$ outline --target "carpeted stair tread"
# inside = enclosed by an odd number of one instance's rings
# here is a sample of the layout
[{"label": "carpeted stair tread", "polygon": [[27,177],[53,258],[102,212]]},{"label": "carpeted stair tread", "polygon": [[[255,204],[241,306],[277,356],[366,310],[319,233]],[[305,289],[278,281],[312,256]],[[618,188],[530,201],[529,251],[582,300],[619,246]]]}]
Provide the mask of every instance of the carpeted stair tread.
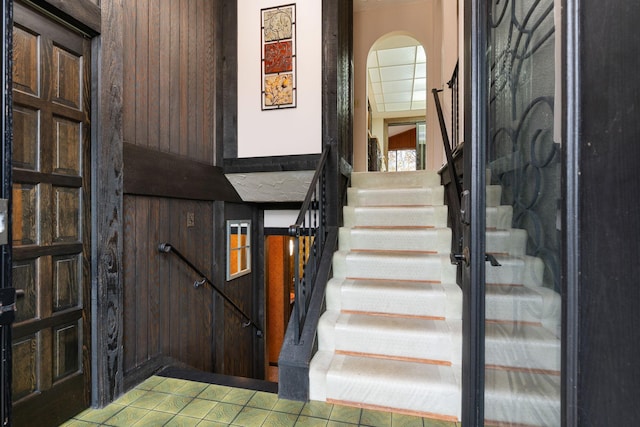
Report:
[{"label": "carpeted stair tread", "polygon": [[359,188],[351,187],[347,189],[348,206],[401,206],[424,205],[444,205],[444,186],[438,186],[436,187],[410,188],[399,188],[377,189]]},{"label": "carpeted stair tread", "polygon": [[462,291],[455,283],[434,283],[415,281],[381,280],[364,280],[332,278],[327,285],[326,298],[327,310],[348,311],[391,314],[402,313],[406,316],[417,316],[453,319],[460,319],[462,308]]},{"label": "carpeted stair tread", "polygon": [[560,394],[561,376],[532,372],[524,372],[520,370],[485,369],[485,419],[496,422],[520,425],[537,426],[557,426],[561,424],[560,419],[561,403]]},{"label": "carpeted stair tread", "polygon": [[335,251],[333,258],[333,269],[334,277],[386,279],[429,281],[448,283],[455,282],[456,269],[450,262],[449,256],[440,254],[406,253],[396,254],[392,252],[386,253],[375,253]]},{"label": "carpeted stair tread", "polygon": [[384,188],[431,187],[441,185],[441,176],[435,171],[422,171],[412,171],[396,173],[392,172],[353,172],[351,175],[351,186],[359,188]]},{"label": "carpeted stair tread", "polygon": [[561,311],[561,299],[558,293],[550,289],[543,287],[535,287],[504,285],[488,285],[486,289],[485,315],[487,319],[511,321],[534,322],[545,323],[545,322],[559,319]]},{"label": "carpeted stair tread", "polygon": [[339,233],[339,245],[341,251],[356,250],[417,251],[434,251],[440,253],[449,253],[451,245],[451,230],[448,228],[418,228],[410,227],[398,229],[399,228],[351,228],[341,227]]},{"label": "carpeted stair tread", "polygon": [[485,364],[491,365],[554,371],[560,372],[560,341],[558,337],[541,325],[537,325],[521,323],[498,323],[486,322],[485,327]]},{"label": "carpeted stair tread", "polygon": [[338,351],[350,353],[363,353],[377,357],[398,358],[421,360],[427,363],[460,364],[461,342],[461,320],[436,320],[420,318],[379,316],[365,314],[361,313],[355,314],[333,311],[327,311],[322,316],[318,330],[319,344],[319,350],[330,351]]},{"label": "carpeted stair tread", "polygon": [[491,266],[488,261],[486,265],[485,276],[486,283],[491,284],[521,284],[527,286],[543,286],[544,265],[541,259],[530,256],[513,257],[507,255],[497,254],[495,257],[501,266]]},{"label": "carpeted stair tread", "polygon": [[404,227],[413,226],[424,227],[428,226],[435,227],[447,227],[447,206],[442,206],[389,206],[363,207],[345,206],[343,210],[344,222],[344,227],[369,226],[400,226]]},{"label": "carpeted stair tread", "polygon": [[[389,360],[319,352],[324,354],[319,357],[327,367],[324,385],[321,381],[312,381],[317,387],[311,390],[314,400],[334,400],[348,402],[357,402],[363,405],[370,405],[426,413],[439,414],[443,416],[459,418],[460,412],[460,365],[446,366],[394,360]],[[324,375],[322,371],[316,371],[317,366],[312,364],[310,376]]]}]

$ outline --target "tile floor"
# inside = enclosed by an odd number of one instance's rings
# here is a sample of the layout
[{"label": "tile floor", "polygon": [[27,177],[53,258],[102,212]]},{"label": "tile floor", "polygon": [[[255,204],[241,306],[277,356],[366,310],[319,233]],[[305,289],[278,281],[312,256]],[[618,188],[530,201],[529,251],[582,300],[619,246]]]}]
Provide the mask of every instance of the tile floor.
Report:
[{"label": "tile floor", "polygon": [[87,426],[196,426],[200,427],[227,426],[267,427],[306,426],[348,427],[361,426],[386,427],[458,427],[459,424],[403,415],[329,404],[321,402],[301,402],[279,399],[276,394],[231,387],[157,376],[152,376],[108,406],[102,409],[88,409],[62,425],[66,427]]}]

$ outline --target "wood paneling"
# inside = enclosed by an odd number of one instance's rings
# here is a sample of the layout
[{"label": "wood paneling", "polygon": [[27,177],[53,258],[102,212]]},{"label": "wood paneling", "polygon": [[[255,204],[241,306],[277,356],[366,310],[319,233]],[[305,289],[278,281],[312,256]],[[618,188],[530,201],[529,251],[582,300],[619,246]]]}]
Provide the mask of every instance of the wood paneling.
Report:
[{"label": "wood paneling", "polygon": [[[125,230],[123,268],[125,285],[124,314],[124,350],[125,374],[132,372],[149,361],[160,360],[158,356],[168,357],[199,369],[211,371],[213,367],[212,353],[213,331],[213,292],[207,285],[195,289],[193,281],[202,279],[171,254],[162,253],[157,250],[159,243],[169,242],[196,265],[208,278],[212,276],[212,242],[213,203],[137,196],[125,196],[124,201]],[[187,213],[193,213],[194,225],[189,227],[187,220]]]},{"label": "wood paneling", "polygon": [[214,164],[214,83],[214,49],[213,30],[215,16],[213,6],[209,0],[179,0],[168,2],[157,0],[124,0],[123,30],[124,44],[122,53],[124,73],[123,108],[123,136],[125,142],[182,156],[206,164]]},{"label": "wood paneling", "polygon": [[414,128],[390,137],[389,136],[388,150],[414,149],[416,149],[416,128]]}]

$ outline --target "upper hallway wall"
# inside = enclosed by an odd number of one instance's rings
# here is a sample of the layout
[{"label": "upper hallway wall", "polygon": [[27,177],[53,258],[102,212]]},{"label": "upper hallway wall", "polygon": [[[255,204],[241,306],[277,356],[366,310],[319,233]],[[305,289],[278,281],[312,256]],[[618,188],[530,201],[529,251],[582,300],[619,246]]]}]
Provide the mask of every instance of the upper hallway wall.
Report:
[{"label": "upper hallway wall", "polygon": [[[428,95],[431,87],[441,87],[442,77],[442,19],[443,15],[441,0],[420,0],[413,2],[390,5],[354,13],[354,63],[355,97],[354,120],[354,169],[360,171],[366,170],[367,139],[366,130],[366,93],[367,73],[366,66],[369,50],[380,37],[393,32],[410,35],[423,44],[427,57],[427,81]],[[437,169],[441,166],[444,157],[437,117],[433,103],[428,96],[427,111],[427,169]]]},{"label": "upper hallway wall", "polygon": [[251,157],[308,154],[315,154],[322,152],[322,2],[317,0],[300,0],[296,1],[296,46],[297,104],[295,108],[267,111],[261,111],[261,9],[286,4],[280,0],[244,0],[237,2],[238,11],[237,15],[238,61],[237,75],[238,83],[238,101],[237,124],[238,136],[237,157],[242,158]]}]

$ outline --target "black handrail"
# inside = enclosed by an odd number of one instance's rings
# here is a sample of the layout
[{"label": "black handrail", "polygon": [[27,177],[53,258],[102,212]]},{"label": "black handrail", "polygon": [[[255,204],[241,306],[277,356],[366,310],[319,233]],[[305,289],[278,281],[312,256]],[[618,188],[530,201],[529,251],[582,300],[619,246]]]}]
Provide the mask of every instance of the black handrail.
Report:
[{"label": "black handrail", "polygon": [[434,98],[443,140],[450,178],[455,187],[457,195],[457,206],[453,206],[458,212],[460,207],[460,201],[462,193],[461,184],[460,184],[454,162],[450,143],[443,113],[438,93],[443,91],[440,89],[434,89],[432,91]]},{"label": "black handrail", "polygon": [[241,325],[247,328],[251,324],[256,330],[256,335],[259,337],[263,337],[263,331],[239,306],[235,303],[202,272],[182,254],[170,244],[165,242],[158,245],[159,252],[164,253],[172,253],[182,261],[201,277],[201,280],[194,281],[194,287],[197,288],[201,286],[205,283],[207,283],[228,303],[234,308],[236,312],[242,316],[247,321]]},{"label": "black handrail", "polygon": [[[289,227],[289,235],[294,238],[294,288],[295,300],[293,310],[293,319],[295,331],[295,341],[298,345],[306,318],[315,280],[326,241],[327,231],[327,214],[326,210],[327,200],[327,161],[331,146],[327,145],[324,149],[295,223]],[[299,249],[302,242],[302,250]]]}]

